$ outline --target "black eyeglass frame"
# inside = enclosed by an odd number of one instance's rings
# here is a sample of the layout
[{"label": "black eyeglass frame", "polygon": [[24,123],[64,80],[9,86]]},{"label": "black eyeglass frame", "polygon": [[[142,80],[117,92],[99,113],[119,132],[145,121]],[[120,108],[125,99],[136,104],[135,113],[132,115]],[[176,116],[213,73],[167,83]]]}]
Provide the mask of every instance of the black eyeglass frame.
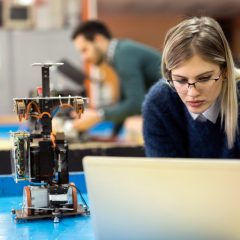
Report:
[{"label": "black eyeglass frame", "polygon": [[[190,86],[194,86],[195,90],[196,88],[195,84],[199,83],[200,82],[207,82],[213,80],[216,82],[217,81],[221,78],[222,72],[223,71],[221,71],[219,76],[216,78],[209,79],[205,81],[199,80],[198,80],[193,83],[186,82],[187,85],[188,83],[188,90]],[[179,81],[177,80],[168,79],[167,81],[170,85],[171,86],[174,88],[175,88],[174,85],[174,81],[177,82]],[[171,78],[171,76],[169,73],[169,78]]]}]

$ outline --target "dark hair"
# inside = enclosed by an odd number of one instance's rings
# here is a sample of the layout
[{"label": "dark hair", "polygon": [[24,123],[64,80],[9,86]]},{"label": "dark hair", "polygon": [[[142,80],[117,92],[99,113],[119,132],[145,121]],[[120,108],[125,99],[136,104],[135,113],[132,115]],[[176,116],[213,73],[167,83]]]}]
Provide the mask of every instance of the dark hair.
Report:
[{"label": "dark hair", "polygon": [[75,29],[72,35],[72,40],[74,40],[77,36],[82,35],[88,40],[91,41],[93,41],[96,34],[100,34],[104,36],[109,39],[113,38],[112,37],[112,35],[110,31],[106,25],[102,22],[98,20],[90,20],[92,21],[88,21],[81,24]]}]

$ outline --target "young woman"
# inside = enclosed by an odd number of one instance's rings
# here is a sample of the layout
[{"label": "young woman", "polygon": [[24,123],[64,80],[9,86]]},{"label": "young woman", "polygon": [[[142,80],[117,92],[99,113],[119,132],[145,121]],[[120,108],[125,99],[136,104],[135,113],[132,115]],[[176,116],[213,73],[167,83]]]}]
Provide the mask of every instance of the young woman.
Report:
[{"label": "young woman", "polygon": [[144,122],[143,129],[146,152],[146,156],[157,157],[180,157],[225,158],[235,158],[240,157],[239,112],[238,86],[237,81],[240,77],[239,71],[234,66],[232,55],[228,43],[220,26],[214,19],[207,17],[195,17],[183,21],[168,32],[165,39],[164,48],[162,58],[162,72],[164,79],[154,85],[147,96],[143,105],[143,114]]}]

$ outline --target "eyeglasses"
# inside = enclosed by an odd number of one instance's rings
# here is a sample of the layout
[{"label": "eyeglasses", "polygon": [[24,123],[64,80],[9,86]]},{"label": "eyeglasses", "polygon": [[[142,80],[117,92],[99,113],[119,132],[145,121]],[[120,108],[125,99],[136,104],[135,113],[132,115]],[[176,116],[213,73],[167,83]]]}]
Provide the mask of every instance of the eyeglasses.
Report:
[{"label": "eyeglasses", "polygon": [[211,88],[214,84],[217,81],[221,78],[222,72],[221,72],[219,76],[215,78],[212,78],[212,76],[207,76],[201,77],[196,81],[192,83],[190,83],[186,80],[175,80],[173,79],[167,80],[170,85],[175,88],[177,92],[184,93],[186,93],[190,88],[192,86],[199,91],[205,91]]}]

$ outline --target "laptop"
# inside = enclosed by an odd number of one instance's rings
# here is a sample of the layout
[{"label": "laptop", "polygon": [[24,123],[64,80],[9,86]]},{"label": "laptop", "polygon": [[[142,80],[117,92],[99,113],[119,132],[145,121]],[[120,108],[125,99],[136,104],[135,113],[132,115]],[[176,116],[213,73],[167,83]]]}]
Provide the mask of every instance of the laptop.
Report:
[{"label": "laptop", "polygon": [[240,161],[234,160],[227,160],[197,159],[191,160],[163,158],[105,157],[87,156],[83,161],[95,239],[98,240],[183,240],[231,240],[240,239]]}]

